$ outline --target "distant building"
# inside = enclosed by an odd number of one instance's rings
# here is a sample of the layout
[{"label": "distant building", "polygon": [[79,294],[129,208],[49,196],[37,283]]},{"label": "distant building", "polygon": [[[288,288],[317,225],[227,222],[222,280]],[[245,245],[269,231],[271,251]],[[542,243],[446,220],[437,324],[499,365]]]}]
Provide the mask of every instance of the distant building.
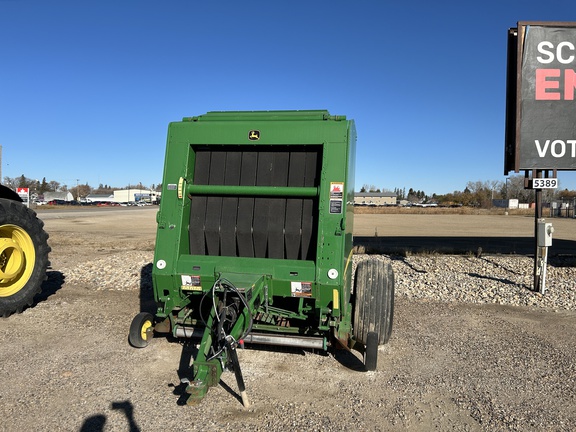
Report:
[{"label": "distant building", "polygon": [[397,205],[397,194],[390,192],[355,192],[354,201],[354,205],[363,206],[378,206]]},{"label": "distant building", "polygon": [[73,201],[74,201],[74,198],[71,192],[67,191],[63,191],[65,192],[44,192],[43,197],[44,202],[49,202],[53,200],[60,200],[68,202]]},{"label": "distant building", "polygon": [[158,192],[146,189],[127,189],[123,190],[114,190],[114,202],[137,202],[157,203],[159,196]]}]

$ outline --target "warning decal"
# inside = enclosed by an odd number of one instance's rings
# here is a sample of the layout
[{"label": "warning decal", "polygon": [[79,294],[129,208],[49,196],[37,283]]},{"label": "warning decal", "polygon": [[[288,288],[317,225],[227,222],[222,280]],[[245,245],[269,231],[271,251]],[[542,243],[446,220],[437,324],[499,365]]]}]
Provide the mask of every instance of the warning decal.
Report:
[{"label": "warning decal", "polygon": [[344,182],[330,182],[330,197],[329,210],[330,214],[341,214],[342,212],[343,195],[344,187]]},{"label": "warning decal", "polygon": [[337,198],[342,200],[343,196],[344,182],[331,182],[330,185],[330,198],[333,199]]},{"label": "warning decal", "polygon": [[291,281],[291,292],[293,297],[311,297],[312,291],[312,286],[311,282],[297,282],[293,281],[292,283]]},{"label": "warning decal", "polygon": [[200,282],[200,276],[194,275],[181,275],[181,289],[183,290],[196,291],[200,291],[202,290]]}]

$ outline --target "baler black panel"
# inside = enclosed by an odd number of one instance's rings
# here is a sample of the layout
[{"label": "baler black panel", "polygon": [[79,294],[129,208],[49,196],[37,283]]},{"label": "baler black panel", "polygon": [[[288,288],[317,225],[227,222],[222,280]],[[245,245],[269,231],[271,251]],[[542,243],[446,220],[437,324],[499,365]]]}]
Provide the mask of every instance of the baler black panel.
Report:
[{"label": "baler black panel", "polygon": [[[222,214],[220,224],[220,246],[221,250],[220,254],[223,256],[237,256],[236,237],[236,231],[238,208],[238,197],[224,197],[222,203]],[[237,151],[228,151],[226,157],[226,166],[224,184],[229,185],[240,185],[240,180],[241,165],[242,157],[242,153]]]},{"label": "baler black panel", "polygon": [[[231,256],[288,259],[314,259],[316,251],[317,217],[318,198],[244,196],[239,197],[210,195],[192,197],[190,217],[190,254],[215,256]],[[319,187],[321,146],[268,146],[261,152],[262,146],[223,146],[217,147],[195,147],[194,183],[198,185]]]},{"label": "baler black panel", "polygon": [[[204,232],[204,226],[206,214],[206,209],[207,197],[203,196],[195,196],[191,198],[191,205],[189,231],[190,249],[190,253],[196,255],[206,255]],[[211,152],[196,152],[194,178],[194,184],[208,184],[210,169],[210,162]]]},{"label": "baler black panel", "polygon": [[[316,241],[311,241],[315,238],[317,231],[317,203],[311,200],[303,200],[302,217],[302,239],[301,243],[302,251],[301,256],[303,260],[312,259],[315,252]],[[318,164],[321,160],[316,152],[307,152],[306,157],[304,180],[304,186],[314,186],[318,180],[317,181],[318,169]]]},{"label": "baler black panel", "polygon": [[[255,203],[253,221],[253,238],[255,254],[256,257],[267,257],[267,246],[269,217],[270,199],[259,197],[255,199]],[[258,152],[258,159],[256,186],[271,186],[274,155],[272,152]]]},{"label": "baler black panel", "polygon": [[[209,256],[216,256],[220,255],[220,223],[222,211],[222,204],[223,198],[220,196],[208,196],[206,207],[206,218],[204,226],[207,250]],[[226,153],[217,157],[213,154],[210,161],[209,185],[224,185],[224,177],[226,170]]]},{"label": "baler black panel", "polygon": [[[286,204],[285,235],[285,251],[287,259],[299,259],[301,241],[302,215],[303,199],[287,199]],[[295,187],[304,187],[306,158],[306,152],[294,152],[290,158],[290,165],[288,179],[288,186]]]},{"label": "baler black panel", "polygon": [[[270,205],[268,231],[268,257],[280,259],[284,258],[284,231],[286,211],[286,199],[272,199]],[[272,186],[287,186],[287,182],[289,163],[289,153],[284,151],[279,151],[274,154],[274,160],[271,183]]]},{"label": "baler black panel", "polygon": [[[243,257],[254,257],[254,246],[252,236],[252,225],[254,210],[254,203],[255,199],[252,197],[240,197],[238,200],[238,213],[236,229],[236,236],[238,248],[238,256]],[[254,186],[256,183],[256,170],[258,158],[256,151],[244,151],[242,154],[240,185],[245,186]]]}]

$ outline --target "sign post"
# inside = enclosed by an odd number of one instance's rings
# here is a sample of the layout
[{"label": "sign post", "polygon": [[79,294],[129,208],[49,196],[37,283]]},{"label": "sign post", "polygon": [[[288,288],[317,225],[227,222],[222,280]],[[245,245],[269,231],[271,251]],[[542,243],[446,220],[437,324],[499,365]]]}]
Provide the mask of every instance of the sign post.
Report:
[{"label": "sign post", "polygon": [[[508,50],[506,124],[504,173],[525,171],[525,188],[535,189],[535,240],[534,289],[544,293],[547,255],[547,247],[551,246],[552,227],[542,219],[542,189],[558,187],[557,170],[576,170],[576,22],[518,22],[517,27],[508,30]],[[544,236],[541,226],[547,226]]]},{"label": "sign post", "polygon": [[[546,279],[542,276],[546,273],[547,248],[541,247],[538,241],[538,228],[540,221],[543,221],[542,215],[543,211],[542,200],[542,189],[535,189],[535,226],[534,237],[536,240],[535,249],[534,272],[534,289],[542,293],[546,290],[542,283]],[[542,177],[542,171],[537,169],[535,178],[538,179]]]}]

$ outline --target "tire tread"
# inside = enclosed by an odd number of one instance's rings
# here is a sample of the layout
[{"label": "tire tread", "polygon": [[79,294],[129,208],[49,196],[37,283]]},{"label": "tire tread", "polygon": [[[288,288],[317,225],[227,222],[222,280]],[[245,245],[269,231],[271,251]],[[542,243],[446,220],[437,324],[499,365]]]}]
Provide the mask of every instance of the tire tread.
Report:
[{"label": "tire tread", "polygon": [[378,344],[387,344],[391,334],[393,321],[394,301],[394,275],[391,265],[375,259],[369,259],[360,262],[357,267],[355,276],[354,293],[355,298],[354,309],[354,337],[365,345],[370,331],[378,334]]},{"label": "tire tread", "polygon": [[44,222],[38,218],[36,212],[20,203],[9,199],[0,198],[0,226],[8,224],[17,225],[26,231],[34,244],[36,257],[32,274],[24,287],[19,291],[8,297],[0,297],[0,316],[4,317],[8,317],[13,314],[20,313],[27,307],[33,304],[35,296],[41,292],[42,288],[42,282],[47,279],[46,271],[48,264],[48,256],[51,249],[48,244],[48,234],[43,230]]}]

